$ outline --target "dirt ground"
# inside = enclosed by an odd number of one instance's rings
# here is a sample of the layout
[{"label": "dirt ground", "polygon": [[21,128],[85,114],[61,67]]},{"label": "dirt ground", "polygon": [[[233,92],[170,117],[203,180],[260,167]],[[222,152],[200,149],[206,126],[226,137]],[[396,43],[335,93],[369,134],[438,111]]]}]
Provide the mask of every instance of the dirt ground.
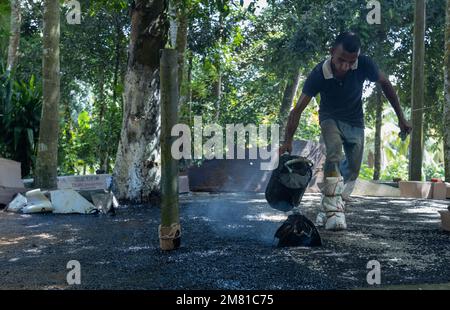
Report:
[{"label": "dirt ground", "polygon": [[[329,232],[320,230],[324,245],[318,248],[276,248],[273,234],[286,217],[284,213],[271,209],[267,204],[262,194],[221,194],[193,193],[180,196],[180,208],[182,231],[181,248],[171,252],[162,252],[159,248],[158,230],[160,210],[153,206],[120,206],[116,216],[97,215],[63,215],[43,214],[29,215],[0,212],[0,289],[217,289],[221,290],[240,289],[300,290],[369,288],[367,281],[367,262],[377,260],[381,267],[381,288],[400,288],[408,285],[441,287],[450,282],[450,235],[441,230],[438,210],[446,210],[450,201],[366,198],[358,197],[357,201],[347,206],[348,231],[342,232]],[[309,218],[314,220],[321,197],[310,193],[303,198],[302,209]],[[68,285],[66,278],[68,272],[67,263],[72,260],[79,260],[81,268],[81,285]]]}]

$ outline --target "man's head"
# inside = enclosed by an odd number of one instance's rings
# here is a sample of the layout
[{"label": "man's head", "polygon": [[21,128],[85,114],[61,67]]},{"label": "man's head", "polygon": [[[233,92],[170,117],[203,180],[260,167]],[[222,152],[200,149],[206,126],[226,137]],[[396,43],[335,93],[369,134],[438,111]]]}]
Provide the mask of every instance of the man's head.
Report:
[{"label": "man's head", "polygon": [[333,66],[335,71],[335,74],[339,76],[345,75],[351,68],[357,60],[360,52],[361,43],[359,37],[355,33],[351,32],[344,32],[338,35],[330,51],[331,53]]}]

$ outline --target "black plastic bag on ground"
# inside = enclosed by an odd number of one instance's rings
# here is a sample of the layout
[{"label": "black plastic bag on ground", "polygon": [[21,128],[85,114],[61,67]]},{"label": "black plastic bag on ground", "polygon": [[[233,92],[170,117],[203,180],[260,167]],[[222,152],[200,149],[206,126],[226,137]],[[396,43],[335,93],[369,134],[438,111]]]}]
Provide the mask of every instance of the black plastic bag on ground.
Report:
[{"label": "black plastic bag on ground", "polygon": [[301,246],[313,247],[316,246],[321,246],[322,244],[321,238],[315,226],[309,219],[304,216],[300,214],[294,214],[289,216],[287,220],[279,227],[274,236],[279,239],[278,247]]},{"label": "black plastic bag on ground", "polygon": [[279,158],[278,168],[273,171],[270,179],[265,191],[265,197],[271,207],[281,211],[288,212],[299,205],[304,193],[305,192],[312,177],[312,163],[306,158],[294,155],[284,154]]}]

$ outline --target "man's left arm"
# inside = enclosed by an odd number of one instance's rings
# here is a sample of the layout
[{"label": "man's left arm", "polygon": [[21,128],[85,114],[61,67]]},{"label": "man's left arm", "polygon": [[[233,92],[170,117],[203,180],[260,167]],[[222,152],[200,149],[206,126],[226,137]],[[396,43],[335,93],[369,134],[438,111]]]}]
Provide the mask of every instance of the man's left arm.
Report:
[{"label": "man's left arm", "polygon": [[410,134],[412,127],[406,119],[402,110],[400,106],[399,100],[396,92],[388,78],[387,78],[383,72],[379,71],[379,80],[377,81],[380,85],[383,91],[383,92],[393,108],[398,118],[399,122],[399,126],[402,133]]}]

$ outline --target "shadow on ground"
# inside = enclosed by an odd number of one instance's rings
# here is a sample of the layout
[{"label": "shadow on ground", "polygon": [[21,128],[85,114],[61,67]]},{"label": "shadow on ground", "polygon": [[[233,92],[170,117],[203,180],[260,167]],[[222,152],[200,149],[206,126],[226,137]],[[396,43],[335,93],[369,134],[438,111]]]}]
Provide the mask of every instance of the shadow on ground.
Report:
[{"label": "shadow on ground", "polygon": [[[445,210],[449,203],[444,201],[367,198],[357,198],[356,202],[347,206],[348,231],[335,233],[320,230],[324,244],[321,248],[299,248],[279,249],[275,247],[274,233],[286,216],[268,206],[262,194],[188,194],[180,197],[181,206],[182,246],[177,251],[166,253],[159,250],[158,230],[160,211],[157,207],[141,206],[120,207],[115,217],[86,215],[59,215],[47,214],[29,215],[0,212],[0,289],[271,289],[278,290],[367,288],[367,262],[377,260],[381,265],[381,287],[394,288],[398,285],[424,285],[450,282],[450,235],[441,230],[438,210]],[[81,265],[81,285],[69,286],[66,281],[67,272],[66,265],[71,260],[78,260]],[[304,213],[313,220],[320,201],[319,195],[305,195],[302,206]]]}]

